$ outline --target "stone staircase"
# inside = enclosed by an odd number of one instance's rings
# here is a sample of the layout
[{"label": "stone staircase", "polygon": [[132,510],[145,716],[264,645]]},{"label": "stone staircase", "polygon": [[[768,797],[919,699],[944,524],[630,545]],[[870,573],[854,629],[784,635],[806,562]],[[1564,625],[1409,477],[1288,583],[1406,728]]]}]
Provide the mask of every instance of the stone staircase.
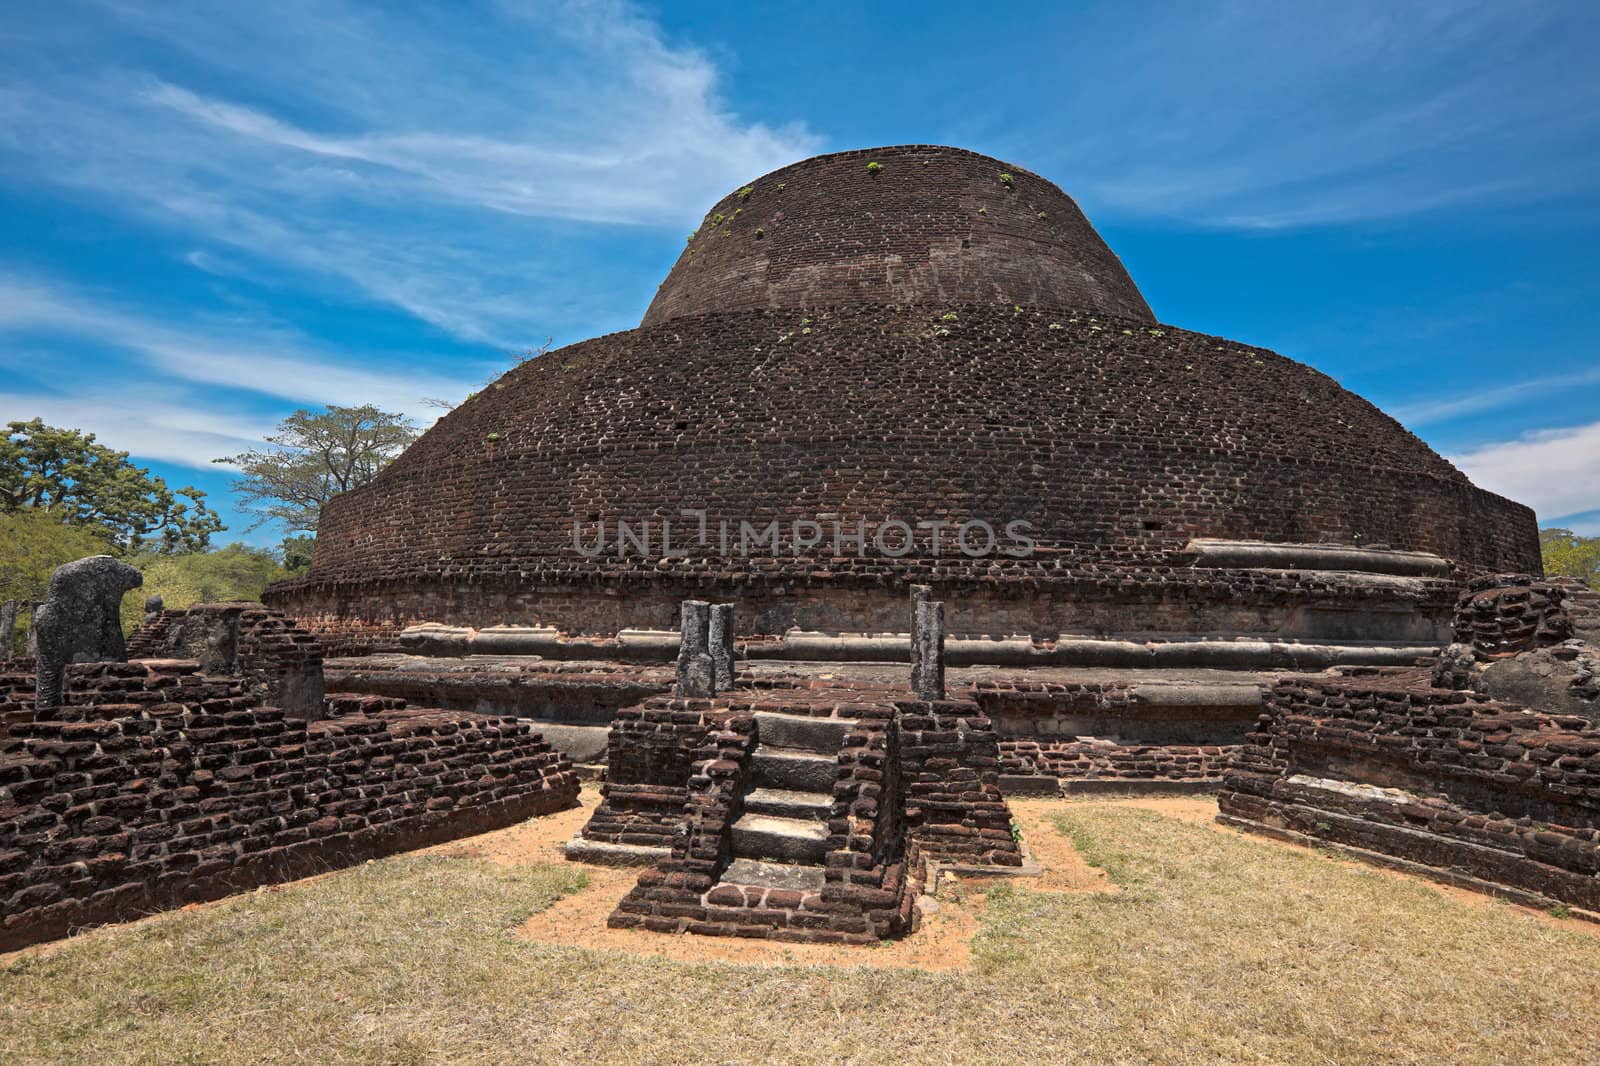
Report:
[{"label": "stone staircase", "polygon": [[821,718],[761,711],[755,714],[757,745],[750,757],[748,786],[742,798],[742,815],[731,825],[731,862],[719,880],[723,884],[819,891],[824,883],[824,866],[829,840],[828,822],[833,806],[839,751],[856,720],[836,717]]}]

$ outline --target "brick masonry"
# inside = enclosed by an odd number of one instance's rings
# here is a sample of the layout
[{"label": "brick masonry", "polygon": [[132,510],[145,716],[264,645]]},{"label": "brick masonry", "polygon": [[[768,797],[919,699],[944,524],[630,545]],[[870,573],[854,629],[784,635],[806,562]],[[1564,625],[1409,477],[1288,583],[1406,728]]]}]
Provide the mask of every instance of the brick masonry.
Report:
[{"label": "brick masonry", "polygon": [[0,951],[64,935],[75,929],[203,900],[501,826],[575,804],[579,783],[567,760],[514,718],[460,712],[406,709],[400,700],[341,695],[329,701],[330,718],[308,723],[256,704],[243,679],[201,676],[195,662],[150,660],[70,667],[68,702],[52,720],[13,721],[0,753]]},{"label": "brick masonry", "polygon": [[1600,912],[1600,731],[1581,718],[1537,713],[1495,702],[1474,693],[1429,688],[1421,674],[1404,677],[1283,680],[1275,688],[1257,729],[1232,761],[1219,800],[1223,820],[1261,831],[1318,839],[1349,847],[1377,861],[1395,861],[1442,878]]},{"label": "brick masonry", "polygon": [[1155,319],[1125,269],[1071,198],[1050,182],[1016,166],[960,149],[931,146],[899,146],[818,156],[772,172],[729,194],[708,211],[644,316],[644,326],[708,312],[753,309],[805,310],[848,304],[976,303],[1083,308],[1151,322]]},{"label": "brick masonry", "polygon": [[1569,590],[1561,585],[1537,579],[1525,574],[1483,577],[1470,583],[1459,599],[1455,617],[1454,634],[1456,642],[1471,645],[1479,660],[1494,660],[1561,643],[1574,635],[1572,621],[1564,605]]},{"label": "brick masonry", "polygon": [[1228,702],[1219,694],[1218,702],[1152,707],[1136,685],[1115,681],[1048,682],[1018,678],[978,680],[969,694],[994,722],[999,735],[1000,771],[1008,777],[1046,776],[1077,781],[1140,782],[1219,781],[1229,758],[1259,716],[1259,700]]},{"label": "brick masonry", "polygon": [[[912,931],[914,903],[931,860],[1018,868],[1023,858],[1010,830],[1010,811],[998,790],[998,742],[977,705],[966,701],[911,702],[886,685],[770,682],[712,700],[653,699],[617,722],[612,755],[630,769],[609,774],[606,799],[583,832],[588,839],[668,846],[672,854],[645,872],[608,921],[615,927],[823,943],[866,944]],[[854,720],[839,752],[822,887],[816,891],[718,882],[731,854],[729,831],[739,816],[755,734],[754,715],[763,712]],[[644,811],[635,800],[643,793],[655,801]],[[680,762],[686,750],[691,760],[686,772]]]}]

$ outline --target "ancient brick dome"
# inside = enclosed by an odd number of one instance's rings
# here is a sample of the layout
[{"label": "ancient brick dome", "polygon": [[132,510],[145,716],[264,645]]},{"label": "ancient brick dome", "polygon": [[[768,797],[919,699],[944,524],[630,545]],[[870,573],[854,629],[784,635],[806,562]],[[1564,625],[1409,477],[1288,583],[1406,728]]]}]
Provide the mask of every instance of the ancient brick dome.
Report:
[{"label": "ancient brick dome", "polygon": [[838,153],[811,158],[766,175],[726,196],[709,211],[643,317],[643,326],[710,312],[755,309],[805,309],[846,304],[997,304],[1076,308],[1152,322],[1156,321],[1129,275],[1074,202],[1055,185],[1023,169],[978,154],[949,148],[905,146]]},{"label": "ancient brick dome", "polygon": [[[780,170],[736,191],[713,208],[663,285],[640,328],[576,344],[520,366],[443,418],[370,486],[334,499],[324,511],[310,577],[273,588],[268,599],[324,631],[425,621],[540,624],[605,635],[630,626],[670,626],[674,603],[688,595],[737,597],[759,629],[903,630],[904,588],[930,580],[967,607],[966,628],[1009,632],[1247,630],[1260,604],[1322,595],[1315,575],[1265,576],[1196,567],[1196,538],[1384,547],[1437,554],[1459,573],[1538,570],[1537,530],[1530,510],[1482,490],[1395,421],[1324,374],[1265,350],[1156,323],[1128,275],[1068,197],[1043,179],[1000,161],[949,148],[909,147],[827,155]],[[1027,523],[1035,548],[1025,557],[952,551],[953,529],[974,520]],[[738,551],[721,529],[818,523],[822,542],[805,549]],[[649,523],[655,528],[644,550],[616,552],[617,526]],[[909,545],[890,535],[890,553],[870,549],[877,530],[901,521],[916,530]],[[585,555],[597,530],[613,534],[600,555]],[[949,523],[937,552],[926,523]],[[848,538],[863,528],[870,548],[862,554]],[[672,544],[660,545],[663,520],[675,523]]]}]

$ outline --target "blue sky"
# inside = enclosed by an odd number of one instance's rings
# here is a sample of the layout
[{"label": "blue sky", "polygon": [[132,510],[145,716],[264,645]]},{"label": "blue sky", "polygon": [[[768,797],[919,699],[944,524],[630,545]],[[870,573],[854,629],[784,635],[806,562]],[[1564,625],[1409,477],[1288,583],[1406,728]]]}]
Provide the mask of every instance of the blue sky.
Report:
[{"label": "blue sky", "polygon": [[893,143],[949,143],[995,155],[1049,177],[1078,199],[1165,322],[1266,346],[1320,368],[1397,416],[1486,487],[1534,505],[1542,521],[1600,534],[1600,353],[1590,323],[1600,280],[1600,6],[1588,3],[1133,3],[624,5],[619,3],[215,4],[11,0],[0,34],[0,414],[91,430],[171,480],[208,488],[232,527],[223,539],[277,540],[232,510],[225,471],[208,460],[250,446],[297,406],[370,402],[432,420],[428,397],[458,400],[523,349],[632,327],[708,205],[763,172],[817,152]]}]

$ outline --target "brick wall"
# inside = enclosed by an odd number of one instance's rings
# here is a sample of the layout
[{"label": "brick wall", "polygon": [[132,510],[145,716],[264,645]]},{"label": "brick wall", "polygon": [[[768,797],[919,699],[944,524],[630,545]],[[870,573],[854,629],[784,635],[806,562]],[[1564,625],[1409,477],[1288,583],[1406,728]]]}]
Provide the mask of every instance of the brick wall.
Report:
[{"label": "brick wall", "polygon": [[1210,703],[1152,704],[1145,689],[1122,682],[1052,682],[1017,679],[982,679],[974,684],[969,695],[994,722],[999,735],[1000,769],[1007,776],[1044,775],[1080,781],[1219,780],[1230,755],[1259,717],[1259,698],[1244,699],[1237,686],[1221,686]]},{"label": "brick wall", "polygon": [[568,761],[513,717],[399,708],[398,701],[342,697],[331,702],[335,717],[309,724],[256,705],[238,679],[201,676],[193,662],[149,661],[71,666],[68,701],[54,720],[14,724],[0,751],[0,951],[55,937],[83,926],[130,917],[497,827],[575,804],[579,782]]},{"label": "brick wall", "polygon": [[0,659],[0,742],[9,736],[13,726],[33,720],[36,693],[36,674],[34,660],[27,658]]},{"label": "brick wall", "polygon": [[480,627],[504,623],[552,625],[568,633],[608,637],[628,627],[675,629],[678,606],[684,598],[738,601],[741,636],[782,633],[791,628],[839,632],[892,632],[906,629],[906,585],[928,583],[946,603],[952,635],[1109,633],[1279,635],[1314,639],[1317,613],[1415,617],[1429,634],[1445,640],[1460,585],[1447,580],[1418,580],[1416,584],[1379,591],[1338,575],[1191,567],[1181,552],[1166,553],[1153,563],[1118,565],[1063,551],[1036,565],[955,560],[898,571],[889,564],[814,559],[778,561],[759,573],[706,565],[700,574],[677,574],[661,564],[586,575],[565,572],[476,575],[469,581],[442,572],[347,582],[300,581],[273,586],[266,597],[319,635],[334,655],[401,651],[396,635],[408,625],[441,620]]},{"label": "brick wall", "polygon": [[1536,579],[1524,574],[1490,576],[1473,581],[1460,597],[1455,615],[1454,638],[1457,642],[1472,645],[1480,659],[1497,659],[1560,643],[1574,636],[1572,622],[1565,605],[1568,590],[1561,585]]},{"label": "brick wall", "polygon": [[999,739],[991,722],[978,705],[968,700],[908,701],[899,703],[899,741],[905,825],[927,858],[1000,866],[1021,866],[1021,849],[1012,835],[1010,810],[997,785],[1001,766]]},{"label": "brick wall", "polygon": [[[941,308],[836,308],[803,327],[786,312],[718,313],[597,339],[527,362],[450,413],[367,487],[338,497],[325,508],[311,576],[269,589],[268,604],[356,638],[402,617],[454,621],[484,595],[532,595],[555,616],[571,607],[580,631],[639,591],[670,587],[663,604],[705,583],[771,598],[833,580],[852,591],[943,581],[972,584],[1024,608],[1058,583],[1139,591],[1144,585],[1181,584],[1223,604],[1252,581],[1226,572],[1185,580],[1183,546],[1196,535],[1309,543],[1330,540],[1435,552],[1474,572],[1539,570],[1536,527],[1530,510],[1478,489],[1404,428],[1321,373],[1270,352],[1168,327],[1050,310],[960,307],[957,322],[941,324]],[[720,522],[781,525],[833,517],[845,524],[935,520],[1027,521],[1038,533],[1033,557],[968,559],[950,550],[948,528],[937,559],[926,529],[903,558],[834,556],[831,543],[796,560],[785,550],[722,551]],[[685,507],[706,510],[710,545],[684,556],[582,557],[573,545],[574,520],[587,538],[602,523],[614,541],[618,521],[659,524]],[[679,518],[677,546],[699,522]]]},{"label": "brick wall", "polygon": [[602,801],[581,832],[584,838],[598,842],[661,847],[672,846],[678,838],[690,797],[689,784],[695,762],[700,758],[712,732],[724,729],[730,713],[726,708],[714,709],[711,702],[662,696],[616,712],[608,738],[606,783],[602,786]]},{"label": "brick wall", "polygon": [[1600,731],[1581,718],[1536,713],[1497,703],[1473,693],[1427,688],[1420,677],[1348,680],[1285,679],[1276,686],[1256,732],[1236,754],[1219,797],[1222,818],[1255,830],[1326,840],[1439,877],[1600,911]]},{"label": "brick wall", "polygon": [[645,326],[707,312],[771,308],[805,309],[855,303],[903,304],[941,302],[1073,307],[1155,321],[1131,278],[1073,201],[1052,183],[1014,165],[959,149],[930,146],[901,146],[820,155],[760,177],[719,201],[706,214],[644,316]]}]

